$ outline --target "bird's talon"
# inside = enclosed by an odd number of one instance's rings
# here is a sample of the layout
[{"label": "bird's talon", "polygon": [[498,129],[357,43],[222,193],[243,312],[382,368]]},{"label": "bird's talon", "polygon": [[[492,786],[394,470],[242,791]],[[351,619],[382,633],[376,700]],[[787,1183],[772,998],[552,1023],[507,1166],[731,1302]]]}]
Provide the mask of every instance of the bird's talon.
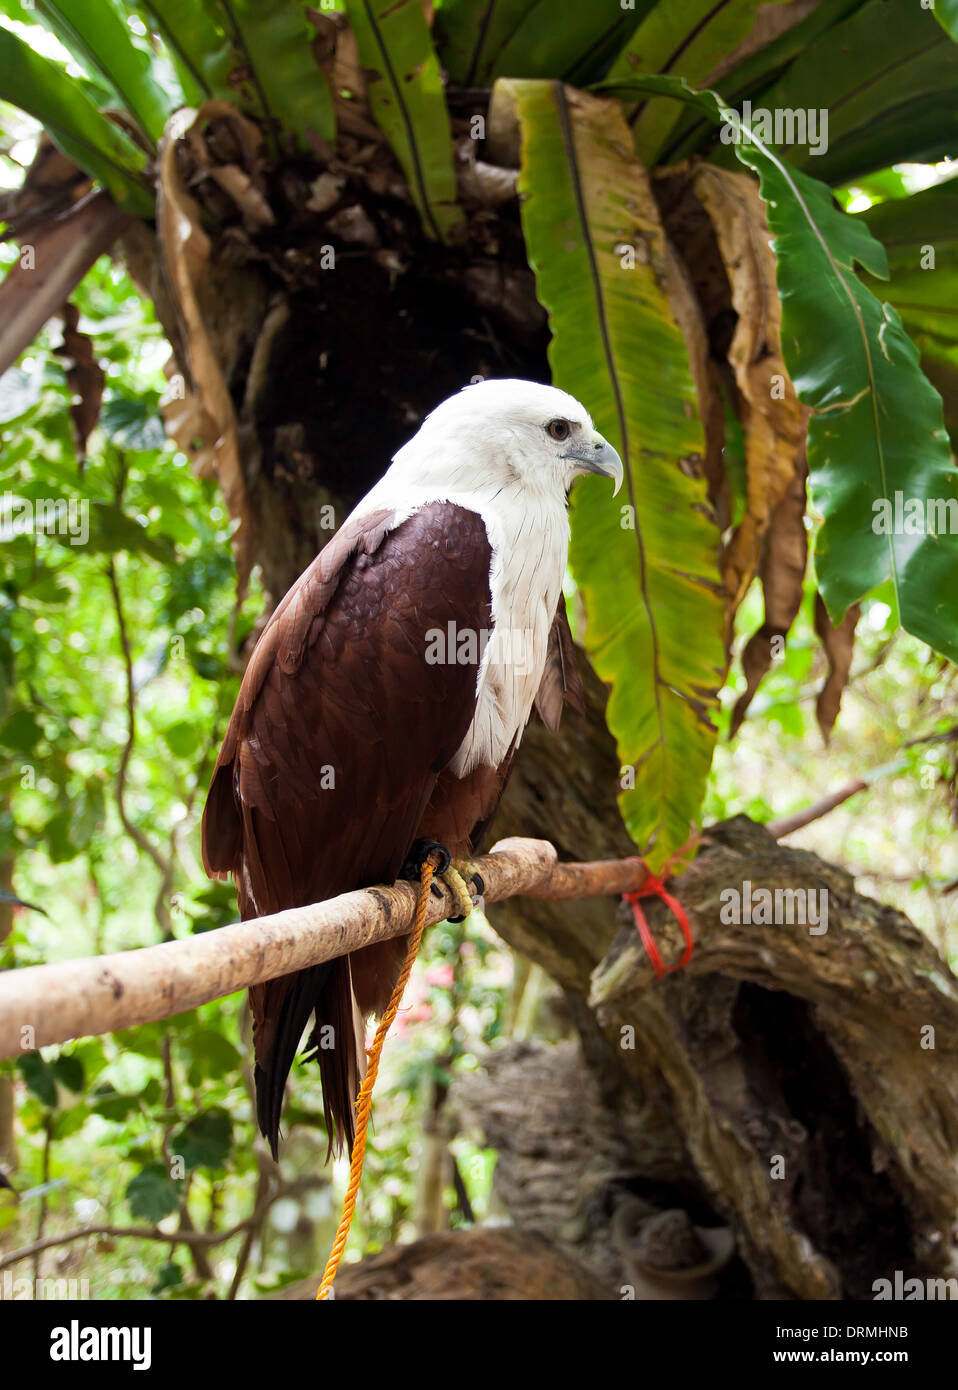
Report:
[{"label": "bird's talon", "polygon": [[461,922],[472,913],[475,905],[474,900],[467,887],[463,874],[471,875],[472,867],[463,861],[453,861],[440,876],[448,887],[459,909],[458,915],[446,919],[451,923]]},{"label": "bird's talon", "polygon": [[420,883],[422,876],[422,869],[425,862],[431,855],[439,860],[435,871],[435,877],[441,877],[452,861],[451,854],[445,846],[438,842],[421,837],[414,842],[406,858],[399,876],[402,879]]}]

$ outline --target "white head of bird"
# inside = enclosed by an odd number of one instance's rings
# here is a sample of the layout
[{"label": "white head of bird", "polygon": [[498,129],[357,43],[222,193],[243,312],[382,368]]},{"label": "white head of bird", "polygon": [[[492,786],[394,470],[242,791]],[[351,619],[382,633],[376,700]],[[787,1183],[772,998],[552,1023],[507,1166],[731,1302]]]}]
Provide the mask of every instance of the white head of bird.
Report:
[{"label": "white head of bird", "polygon": [[427,416],[416,435],[396,452],[389,469],[373,493],[397,502],[400,489],[437,493],[503,498],[509,493],[564,503],[574,481],[587,472],[612,477],[617,492],[623,480],[623,465],[617,452],[596,430],[587,409],[572,396],[554,387],[518,379],[490,379],[471,384],[441,403]]}]

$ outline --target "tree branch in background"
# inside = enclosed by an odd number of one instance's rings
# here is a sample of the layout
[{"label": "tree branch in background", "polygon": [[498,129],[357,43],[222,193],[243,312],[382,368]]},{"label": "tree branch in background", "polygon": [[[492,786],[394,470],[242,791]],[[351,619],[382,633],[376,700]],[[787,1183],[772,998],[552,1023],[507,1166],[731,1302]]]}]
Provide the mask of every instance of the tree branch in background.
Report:
[{"label": "tree branch in background", "polygon": [[247,1229],[250,1223],[248,1219],[226,1230],[212,1233],[178,1229],[174,1232],[166,1233],[154,1227],[122,1227],[110,1225],[91,1225],[68,1232],[50,1236],[0,1257],[0,1271],[47,1249],[72,1243],[89,1237],[100,1236],[119,1238],[127,1237],[162,1242],[175,1246],[179,1244],[205,1249],[221,1244]]},{"label": "tree branch in background", "polygon": [[802,810],[782,819],[768,823],[767,828],[770,834],[776,839],[781,839],[823,817],[852,797],[869,786],[869,782],[857,778],[855,781],[824,797]]}]

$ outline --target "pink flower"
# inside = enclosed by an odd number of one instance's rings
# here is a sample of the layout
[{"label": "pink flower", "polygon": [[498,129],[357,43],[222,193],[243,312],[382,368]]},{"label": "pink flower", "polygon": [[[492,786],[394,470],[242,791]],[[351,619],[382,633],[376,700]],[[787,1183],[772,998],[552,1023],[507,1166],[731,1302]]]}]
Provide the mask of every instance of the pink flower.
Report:
[{"label": "pink flower", "polygon": [[424,973],[424,978],[427,984],[442,988],[449,988],[454,982],[454,972],[452,966],[448,964],[439,964],[428,967]]},{"label": "pink flower", "polygon": [[406,1009],[400,1009],[393,1025],[393,1029],[397,1035],[403,1035],[411,1025],[431,1021],[434,1015],[433,1007],[424,1001]]}]

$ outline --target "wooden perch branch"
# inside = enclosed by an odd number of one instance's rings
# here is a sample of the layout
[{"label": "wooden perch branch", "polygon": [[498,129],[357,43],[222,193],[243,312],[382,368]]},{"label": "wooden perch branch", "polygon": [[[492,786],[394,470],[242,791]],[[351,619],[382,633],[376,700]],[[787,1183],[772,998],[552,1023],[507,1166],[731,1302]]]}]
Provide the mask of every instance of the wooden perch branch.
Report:
[{"label": "wooden perch branch", "polygon": [[[234,924],[205,934],[132,951],[8,971],[0,975],[0,1058],[77,1037],[109,1032],[175,1015],[250,986],[351,952],[364,946],[406,933],[416,912],[417,886],[405,882],[351,892],[320,903]],[[475,861],[484,882],[487,903],[521,894],[543,898],[577,898],[617,895],[640,886],[646,874],[640,860],[633,858],[591,863],[558,863],[555,848],[546,841],[514,838],[501,841],[490,854]],[[443,886],[443,896],[431,899],[426,925],[434,925],[455,910],[451,896]]]}]

